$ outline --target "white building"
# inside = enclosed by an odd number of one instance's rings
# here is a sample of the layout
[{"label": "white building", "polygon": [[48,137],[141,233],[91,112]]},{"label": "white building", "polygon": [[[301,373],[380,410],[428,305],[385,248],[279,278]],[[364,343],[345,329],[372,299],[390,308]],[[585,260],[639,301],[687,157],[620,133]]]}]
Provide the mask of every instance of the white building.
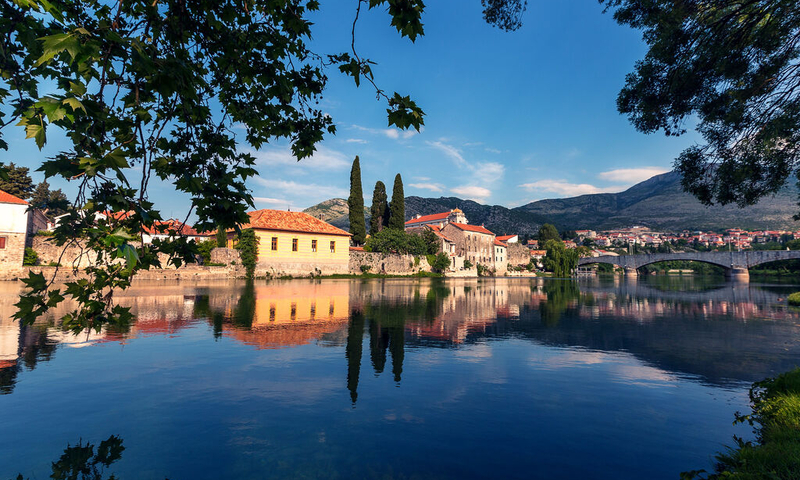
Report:
[{"label": "white building", "polygon": [[29,210],[28,202],[4,191],[0,190],[0,268],[17,267],[22,266],[25,248],[29,239],[38,231],[47,228],[47,219],[39,210]]}]

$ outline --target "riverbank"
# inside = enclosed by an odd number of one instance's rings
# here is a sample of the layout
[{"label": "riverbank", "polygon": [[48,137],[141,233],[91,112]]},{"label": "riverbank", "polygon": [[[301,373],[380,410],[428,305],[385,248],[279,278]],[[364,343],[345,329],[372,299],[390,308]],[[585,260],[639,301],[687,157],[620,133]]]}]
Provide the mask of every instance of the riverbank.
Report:
[{"label": "riverbank", "polygon": [[738,447],[717,455],[717,472],[703,477],[704,471],[687,472],[681,475],[682,479],[704,478],[709,480],[730,479],[758,479],[795,480],[800,478],[800,367],[775,377],[754,384],[750,391],[752,413],[748,415],[737,415],[736,423],[748,423],[755,426],[756,442],[745,442],[735,437]]}]

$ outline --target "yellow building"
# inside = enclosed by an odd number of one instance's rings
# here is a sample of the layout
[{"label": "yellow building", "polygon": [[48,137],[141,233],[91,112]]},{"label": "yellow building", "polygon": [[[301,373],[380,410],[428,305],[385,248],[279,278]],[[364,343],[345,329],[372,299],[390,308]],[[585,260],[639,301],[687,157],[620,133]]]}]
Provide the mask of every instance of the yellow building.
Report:
[{"label": "yellow building", "polygon": [[[257,257],[257,274],[286,275],[298,275],[348,273],[350,234],[306,213],[264,209],[248,213],[251,222],[241,228],[254,230],[258,246]],[[235,234],[229,233],[228,245],[231,249],[235,242]]]}]

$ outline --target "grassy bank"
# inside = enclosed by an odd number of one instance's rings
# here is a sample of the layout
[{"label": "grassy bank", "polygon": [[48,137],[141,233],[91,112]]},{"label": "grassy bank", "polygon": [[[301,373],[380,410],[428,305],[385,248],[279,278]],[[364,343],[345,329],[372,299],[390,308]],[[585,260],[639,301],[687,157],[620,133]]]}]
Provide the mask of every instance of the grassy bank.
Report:
[{"label": "grassy bank", "polygon": [[720,479],[743,480],[757,479],[792,480],[800,479],[800,367],[772,379],[768,379],[754,384],[750,391],[752,413],[748,415],[737,415],[737,422],[746,422],[753,426],[757,437],[755,442],[745,442],[735,437],[736,447],[717,456],[716,472],[711,474],[701,471],[686,472],[681,475],[681,479]]}]

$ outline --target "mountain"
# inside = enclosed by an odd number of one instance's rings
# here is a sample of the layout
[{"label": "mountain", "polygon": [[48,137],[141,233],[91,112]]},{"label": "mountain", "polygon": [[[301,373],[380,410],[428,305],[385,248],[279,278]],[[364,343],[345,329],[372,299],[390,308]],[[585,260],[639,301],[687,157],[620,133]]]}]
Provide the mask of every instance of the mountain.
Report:
[{"label": "mountain", "polygon": [[706,230],[739,227],[749,229],[796,229],[799,224],[792,220],[792,215],[798,212],[797,199],[797,188],[792,183],[773,196],[763,199],[758,204],[741,209],[734,205],[720,206],[705,206],[689,193],[683,192],[680,182],[680,175],[675,171],[655,176],[620,193],[592,194],[569,198],[541,200],[514,209],[527,212],[548,219],[560,228],[600,230],[642,225],[661,230]]},{"label": "mountain", "polygon": [[[794,229],[800,227],[800,223],[793,221],[792,216],[800,210],[797,204],[798,190],[794,184],[787,186],[775,195],[764,199],[755,205],[742,209],[734,205],[706,207],[690,194],[683,192],[678,172],[670,172],[655,176],[620,193],[591,194],[568,198],[540,200],[512,209],[501,206],[492,206],[454,197],[426,198],[414,196],[405,198],[406,218],[448,211],[455,208],[462,209],[471,224],[483,225],[497,234],[534,234],[542,223],[553,223],[560,229],[585,229],[602,230],[642,225],[658,230],[676,231],[689,230],[717,230],[736,227],[748,229]],[[348,208],[345,199],[331,199],[304,210],[340,228],[349,229]]]},{"label": "mountain", "polygon": [[[513,210],[502,206],[486,206],[470,200],[463,200],[455,197],[427,198],[413,196],[405,198],[406,220],[418,215],[423,215],[448,211],[455,208],[461,208],[471,224],[484,225],[489,229],[500,235],[508,233],[525,234],[534,234],[543,222],[537,215],[529,212]],[[326,221],[339,228],[349,230],[349,222],[347,201],[343,199],[330,199],[308,208],[304,212]],[[366,221],[369,225],[368,207]]]},{"label": "mountain", "polygon": [[339,198],[333,198],[317,204],[302,211],[306,213],[341,228],[341,225],[346,225],[349,229],[349,221],[348,217],[349,211],[347,200]]}]

